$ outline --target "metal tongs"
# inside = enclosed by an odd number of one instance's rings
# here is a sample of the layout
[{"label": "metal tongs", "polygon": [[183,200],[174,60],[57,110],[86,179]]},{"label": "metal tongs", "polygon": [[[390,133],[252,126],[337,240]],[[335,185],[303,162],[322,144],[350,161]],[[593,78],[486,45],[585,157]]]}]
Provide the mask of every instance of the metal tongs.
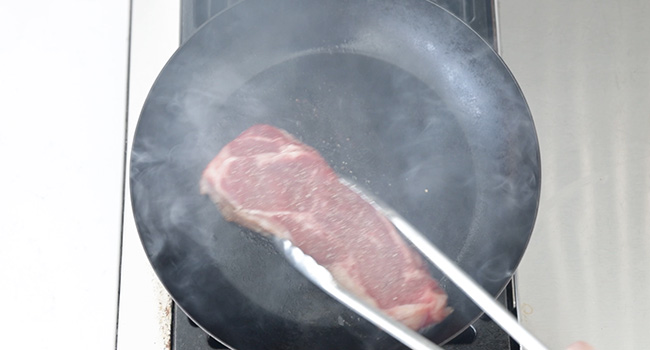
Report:
[{"label": "metal tongs", "polygon": [[[407,221],[394,210],[351,183],[342,179],[341,182],[346,185],[366,200],[382,213],[419,252],[436,266],[505,331],[527,350],[548,350],[548,348],[529,332],[501,305],[488,293]],[[339,286],[331,274],[311,257],[295,246],[288,240],[275,237],[275,242],[292,265],[311,281],[328,294],[411,349],[421,350],[432,349],[443,349],[425,337],[386,315],[374,307],[367,304],[351,293]]]}]

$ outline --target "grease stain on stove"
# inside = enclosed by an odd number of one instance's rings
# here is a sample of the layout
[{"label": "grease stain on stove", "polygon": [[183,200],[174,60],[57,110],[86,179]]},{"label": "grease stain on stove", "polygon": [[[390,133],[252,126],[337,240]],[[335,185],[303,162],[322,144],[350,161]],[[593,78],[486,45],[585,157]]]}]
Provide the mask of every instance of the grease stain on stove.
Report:
[{"label": "grease stain on stove", "polygon": [[159,322],[159,329],[160,335],[159,339],[162,339],[165,349],[170,350],[172,349],[171,339],[172,309],[172,299],[157,279],[156,278],[153,282],[156,287],[156,295],[158,302],[158,313],[157,318]]}]

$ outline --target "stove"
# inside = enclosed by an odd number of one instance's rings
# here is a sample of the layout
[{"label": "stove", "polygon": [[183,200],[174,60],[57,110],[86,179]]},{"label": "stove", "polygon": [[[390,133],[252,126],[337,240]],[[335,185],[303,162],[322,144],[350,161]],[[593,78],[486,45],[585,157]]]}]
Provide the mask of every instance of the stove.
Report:
[{"label": "stove", "polygon": [[[498,52],[498,41],[495,6],[492,0],[438,0],[433,2],[446,9],[469,25],[494,49]],[[472,349],[519,349],[518,345],[502,330],[486,316],[482,316],[470,327],[447,344],[444,348],[457,350]],[[205,333],[177,306],[172,303],[171,331],[170,344],[172,350],[196,350],[227,349],[227,347]],[[200,26],[221,12],[226,10],[237,2],[228,0],[181,0],[180,31],[180,40],[181,44],[194,34]],[[511,281],[498,300],[516,315],[514,296],[514,281]]]},{"label": "stove", "polygon": [[[586,340],[599,348],[637,349],[645,346],[644,317],[650,309],[647,293],[650,288],[650,239],[650,227],[647,223],[650,190],[648,178],[650,144],[644,132],[649,129],[648,100],[643,98],[648,90],[647,48],[649,7],[639,3],[615,7],[593,4],[585,0],[574,2],[567,8],[567,2],[525,2],[510,0],[498,0],[498,25],[494,2],[463,0],[444,1],[440,4],[471,25],[485,40],[502,54],[526,95],[534,115],[542,149],[545,183],[534,233],[516,276],[518,315],[522,324],[550,346],[559,349],[578,339]],[[123,221],[116,350],[160,350],[181,349],[182,343],[196,342],[192,349],[220,348],[196,327],[174,306],[147,259],[138,236],[130,206],[126,204]],[[129,154],[137,120],[148,92],[164,65],[182,41],[193,33],[199,25],[234,3],[224,0],[130,0],[131,18],[129,65],[127,154]],[[444,345],[445,349],[508,349],[509,340],[482,342],[488,332],[484,326],[494,325],[488,320],[480,318],[474,325],[477,338],[469,344]],[[504,295],[500,299],[514,311],[512,296]],[[124,189],[125,203],[131,202],[128,182]],[[495,334],[502,339],[503,333],[496,329]]]},{"label": "stove", "polygon": [[[444,8],[466,23],[498,52],[498,43],[496,11],[495,7],[494,0],[432,0],[428,2],[435,3]],[[181,0],[181,18],[180,29],[181,43],[185,42],[201,25],[239,1],[231,0]]]},{"label": "stove", "polygon": [[[487,316],[483,314],[475,323],[444,346],[444,349],[451,350],[495,350],[520,349],[519,345],[512,339]],[[176,350],[225,350],[228,348],[216,340],[208,335],[202,330],[178,307],[174,304],[172,320],[171,349]],[[497,299],[516,315],[516,313],[513,290],[515,289],[512,281]]]}]

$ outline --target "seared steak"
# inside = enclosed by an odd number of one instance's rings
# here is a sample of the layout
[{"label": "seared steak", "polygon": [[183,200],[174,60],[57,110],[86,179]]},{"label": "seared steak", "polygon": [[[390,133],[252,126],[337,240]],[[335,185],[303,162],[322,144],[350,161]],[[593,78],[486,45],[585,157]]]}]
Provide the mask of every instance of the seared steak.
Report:
[{"label": "seared steak", "polygon": [[361,197],[339,181],[336,174],[316,150],[300,142],[287,132],[268,125],[255,125],[226,145],[204,170],[200,183],[201,193],[206,194],[217,204],[225,218],[266,235],[273,235],[288,239],[328,269],[340,284],[366,301],[413,329],[417,329],[439,322],[450,313],[446,305],[447,296],[428,272],[420,257],[402,239],[391,223]]}]

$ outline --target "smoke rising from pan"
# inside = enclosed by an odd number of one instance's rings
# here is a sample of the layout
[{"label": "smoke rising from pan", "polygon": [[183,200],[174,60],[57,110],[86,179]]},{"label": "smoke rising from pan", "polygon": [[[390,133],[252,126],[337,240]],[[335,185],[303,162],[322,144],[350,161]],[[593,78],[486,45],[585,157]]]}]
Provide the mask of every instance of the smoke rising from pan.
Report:
[{"label": "smoke rising from pan", "polygon": [[[258,313],[261,323],[271,320],[333,329],[340,328],[340,315],[355,340],[367,333],[382,343],[386,339],[302,280],[264,240],[223,220],[212,203],[197,192],[201,170],[224,145],[254,123],[268,123],[285,129],[320,151],[336,171],[354,180],[396,209],[491,290],[498,290],[514,269],[532,229],[539,189],[539,160],[533,125],[521,93],[502,63],[480,39],[468,35],[453,19],[429,13],[442,25],[418,24],[420,29],[405,24],[418,11],[385,2],[386,12],[376,11],[361,23],[339,9],[332,10],[324,3],[286,1],[291,16],[268,16],[267,8],[248,1],[234,8],[247,6],[246,10],[228,12],[199,32],[167,66],[149,96],[138,127],[131,160],[131,187],[140,234],[148,254],[173,296],[199,322],[210,318],[204,308],[219,309],[226,315]],[[426,332],[441,341],[477,314],[443,277],[455,307],[454,320]],[[245,26],[252,19],[266,32]],[[310,21],[314,7],[325,9]]]}]

